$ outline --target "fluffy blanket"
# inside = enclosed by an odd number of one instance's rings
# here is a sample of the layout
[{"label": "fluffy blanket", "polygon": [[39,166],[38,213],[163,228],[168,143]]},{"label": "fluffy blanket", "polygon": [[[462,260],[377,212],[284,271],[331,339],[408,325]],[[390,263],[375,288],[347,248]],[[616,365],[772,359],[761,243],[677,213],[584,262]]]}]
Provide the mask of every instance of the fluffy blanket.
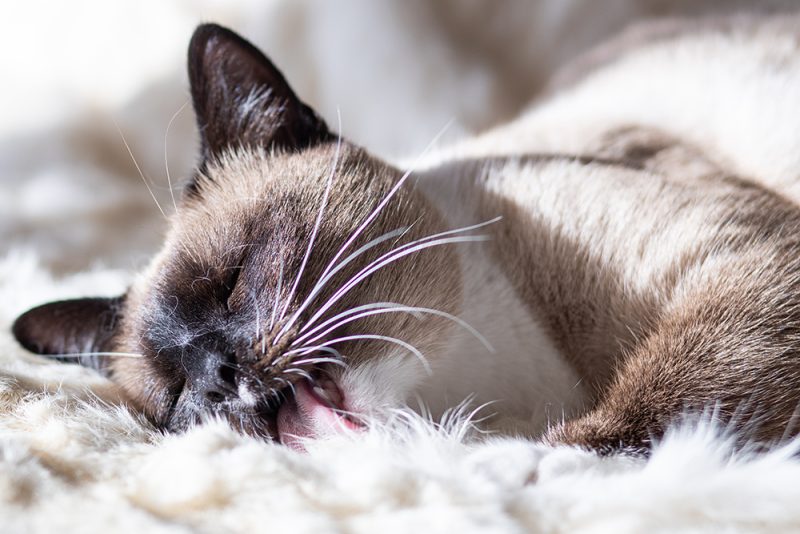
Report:
[{"label": "fluffy blanket", "polygon": [[571,448],[549,448],[526,440],[476,434],[462,413],[438,423],[400,412],[395,421],[357,437],[342,436],[311,444],[306,454],[246,438],[215,421],[179,436],[164,436],[125,406],[114,386],[89,370],[50,362],[19,349],[8,330],[14,318],[30,306],[56,298],[119,293],[159,243],[165,223],[131,161],[117,129],[123,133],[155,197],[168,215],[171,204],[165,166],[176,183],[192,164],[194,143],[190,112],[181,108],[187,98],[182,56],[192,28],[201,18],[230,24],[262,46],[284,70],[300,94],[332,118],[340,109],[344,133],[384,156],[419,151],[447,121],[455,119],[450,136],[479,129],[516,113],[561,62],[637,17],[657,12],[701,11],[715,2],[605,2],[602,7],[592,1],[490,2],[257,1],[174,3],[77,0],[68,3],[20,2],[2,7],[6,29],[1,33],[4,98],[0,99],[0,356],[0,531],[5,532],[258,532],[552,532],[795,531],[800,529],[800,468],[794,444],[764,455],[733,452],[722,430],[707,424],[688,424],[669,433],[648,461],[619,457],[603,458]]}]

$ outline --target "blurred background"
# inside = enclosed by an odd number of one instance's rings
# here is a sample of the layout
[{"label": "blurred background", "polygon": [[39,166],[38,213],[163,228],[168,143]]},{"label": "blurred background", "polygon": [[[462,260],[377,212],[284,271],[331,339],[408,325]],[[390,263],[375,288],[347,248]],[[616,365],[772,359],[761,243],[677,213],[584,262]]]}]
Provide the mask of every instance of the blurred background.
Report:
[{"label": "blurred background", "polygon": [[165,223],[126,148],[123,137],[167,216],[173,210],[167,183],[167,167],[177,189],[194,162],[195,135],[185,70],[185,51],[193,28],[201,21],[214,21],[231,27],[259,46],[282,70],[299,95],[336,127],[337,109],[341,111],[343,134],[387,159],[410,156],[419,151],[451,120],[447,135],[451,139],[478,132],[514,116],[538,96],[554,73],[570,60],[637,21],[654,18],[711,16],[743,9],[781,9],[797,3],[789,0],[344,0],[69,0],[4,2],[0,12],[0,254],[31,255],[41,266],[57,275],[103,266],[128,270],[138,270],[161,242]]}]

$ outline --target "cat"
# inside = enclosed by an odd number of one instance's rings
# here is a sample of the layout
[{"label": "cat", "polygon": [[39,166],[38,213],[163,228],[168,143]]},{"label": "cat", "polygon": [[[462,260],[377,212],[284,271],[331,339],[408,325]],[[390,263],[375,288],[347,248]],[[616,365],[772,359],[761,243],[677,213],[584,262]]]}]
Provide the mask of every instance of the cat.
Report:
[{"label": "cat", "polygon": [[483,410],[482,427],[612,453],[646,454],[668,426],[687,414],[708,410],[747,439],[770,443],[794,434],[793,418],[800,396],[800,180],[797,174],[800,134],[790,119],[799,116],[800,56],[797,52],[798,18],[732,19],[720,24],[660,33],[646,42],[613,44],[516,121],[455,145],[427,153],[405,168],[384,162],[339,135],[297,97],[278,69],[255,47],[231,31],[213,24],[199,25],[190,42],[188,63],[191,94],[201,139],[199,165],[183,192],[162,250],[122,297],[51,302],[24,313],[12,327],[17,340],[30,351],[94,367],[119,385],[134,406],[159,427],[176,433],[215,415],[243,432],[302,449],[304,440],[363,428],[415,403],[436,418],[466,401]]}]

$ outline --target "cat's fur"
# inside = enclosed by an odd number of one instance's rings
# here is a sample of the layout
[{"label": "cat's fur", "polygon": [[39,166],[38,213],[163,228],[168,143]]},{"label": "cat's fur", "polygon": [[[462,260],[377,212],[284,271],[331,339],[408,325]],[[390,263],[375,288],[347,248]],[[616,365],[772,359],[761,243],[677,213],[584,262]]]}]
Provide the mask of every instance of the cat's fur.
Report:
[{"label": "cat's fur", "polygon": [[[709,409],[742,431],[744,439],[771,441],[796,433],[793,418],[800,395],[800,235],[798,130],[791,118],[800,116],[797,18],[781,20],[736,19],[714,27],[693,26],[631,49],[623,46],[557,94],[512,124],[431,156],[411,176],[338,137],[294,95],[278,71],[246,41],[215,25],[200,26],[190,45],[189,71],[203,144],[201,162],[179,205],[164,249],[121,299],[54,303],[29,311],[15,323],[15,335],[26,347],[44,354],[111,352],[143,354],[141,358],[84,357],[118,382],[138,408],[167,429],[180,430],[215,412],[245,431],[292,442],[291,434],[314,436],[331,431],[331,422],[308,397],[308,380],[329,384],[344,425],[351,427],[417,400],[437,415],[469,398],[476,405],[493,401],[486,425],[608,451],[645,450],[666,425],[688,411]],[[312,339],[303,335],[329,318],[370,303],[383,303],[312,342],[317,351],[296,351]],[[365,278],[326,308],[335,291],[389,250],[409,252]],[[419,243],[432,245],[416,252],[401,247],[412,241],[496,219],[502,220]],[[769,152],[753,150],[747,139],[772,135]],[[343,265],[316,295],[317,284],[334,265]],[[381,236],[386,239],[344,264],[351,254]]]}]

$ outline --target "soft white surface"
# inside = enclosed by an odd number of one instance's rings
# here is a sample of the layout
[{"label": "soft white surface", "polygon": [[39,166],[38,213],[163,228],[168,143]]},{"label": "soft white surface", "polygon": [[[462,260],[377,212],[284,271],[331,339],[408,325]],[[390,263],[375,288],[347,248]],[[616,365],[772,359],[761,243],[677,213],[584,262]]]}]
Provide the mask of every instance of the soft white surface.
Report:
[{"label": "soft white surface", "polygon": [[[172,115],[186,100],[183,53],[192,28],[199,19],[230,23],[263,46],[285,71],[300,93],[330,118],[341,108],[345,134],[385,155],[419,151],[449,119],[457,119],[449,135],[485,126],[515,111],[558,63],[632,17],[646,15],[648,2],[613,1],[591,12],[592,1],[485,3],[460,1],[458,11],[448,11],[448,2],[295,1],[109,2],[78,0],[68,3],[36,1],[5,4],[0,12],[0,70],[4,72],[0,113],[0,373],[0,529],[4,532],[52,531],[179,532],[326,532],[555,532],[792,531],[800,529],[800,466],[787,449],[754,459],[732,458],[723,440],[706,428],[687,429],[668,438],[647,464],[622,458],[601,459],[573,449],[551,449],[516,439],[462,440],[462,424],[439,430],[414,418],[354,439],[343,437],[313,445],[306,455],[241,437],[215,423],[182,436],[163,437],[119,405],[115,388],[90,371],[34,358],[18,348],[7,329],[17,314],[33,305],[56,298],[120,292],[158,244],[164,224],[121,143],[113,121],[118,122],[167,213],[171,207],[164,173],[164,131]],[[186,109],[172,125],[168,153],[173,179],[182,177],[193,160],[191,115]]]},{"label": "soft white surface", "polygon": [[[690,429],[667,439],[647,464],[624,458],[598,458],[574,449],[549,449],[523,440],[491,439],[469,444],[461,441],[461,425],[437,430],[415,419],[356,438],[343,437],[313,444],[306,455],[238,436],[222,425],[211,424],[181,436],[162,437],[125,410],[70,390],[80,373],[62,371],[63,366],[27,364],[24,370],[42,377],[63,374],[67,381],[62,391],[46,394],[11,378],[0,380],[0,493],[4,532],[65,531],[96,532],[112,526],[115,532],[245,532],[268,531],[315,532],[647,532],[792,531],[800,527],[796,506],[800,466],[786,449],[748,461],[731,457],[723,441],[706,429]],[[22,355],[11,347],[3,353]]]}]

